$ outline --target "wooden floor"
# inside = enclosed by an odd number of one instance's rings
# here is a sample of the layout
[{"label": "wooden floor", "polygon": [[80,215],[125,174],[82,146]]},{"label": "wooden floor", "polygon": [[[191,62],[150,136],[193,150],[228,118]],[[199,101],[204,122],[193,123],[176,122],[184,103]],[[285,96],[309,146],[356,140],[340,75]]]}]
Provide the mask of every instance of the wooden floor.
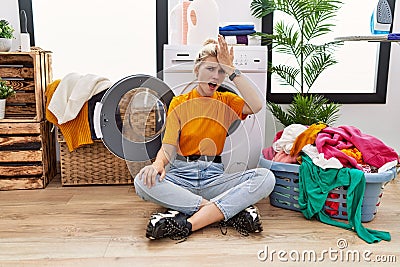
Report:
[{"label": "wooden floor", "polygon": [[[398,266],[400,259],[400,185],[399,177],[386,186],[378,214],[373,221],[364,225],[368,228],[389,231],[393,241],[367,244],[353,232],[326,225],[314,220],[306,220],[300,213],[273,207],[265,199],[257,204],[261,212],[264,229],[262,233],[244,237],[231,228],[226,235],[222,235],[218,228],[208,227],[192,234],[186,242],[178,243],[169,239],[150,242],[144,235],[149,216],[158,206],[144,202],[136,196],[132,186],[96,186],[62,187],[58,179],[54,179],[46,189],[7,191],[0,192],[0,266],[193,266],[215,266],[219,265],[246,266],[260,265],[267,266],[293,266],[318,265],[325,266],[338,264],[353,266]],[[354,251],[361,254],[366,253],[374,262],[365,262],[362,257],[359,263],[340,258],[340,254],[325,255],[321,262],[296,262],[289,257],[289,252],[294,257],[295,253],[314,251],[319,255],[325,250],[340,251],[337,245],[338,239],[343,239],[342,243],[347,242],[347,247],[341,252]],[[279,259],[277,254],[271,252],[281,250],[287,253]],[[398,262],[394,263],[376,264],[378,259]],[[265,253],[258,253],[267,250],[269,256],[264,262],[257,257],[265,257]]]}]

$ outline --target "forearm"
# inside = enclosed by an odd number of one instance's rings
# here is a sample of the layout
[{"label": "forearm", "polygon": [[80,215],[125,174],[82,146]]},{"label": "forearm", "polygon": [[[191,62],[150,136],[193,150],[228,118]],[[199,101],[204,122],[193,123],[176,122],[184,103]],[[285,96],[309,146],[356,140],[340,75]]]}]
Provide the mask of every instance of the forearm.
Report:
[{"label": "forearm", "polygon": [[153,165],[155,165],[163,167],[163,168],[175,157],[176,153],[176,147],[172,145],[168,144],[163,144],[161,148],[158,152],[155,160],[153,163]]},{"label": "forearm", "polygon": [[242,97],[245,101],[245,106],[243,110],[244,115],[245,114],[251,114],[259,112],[262,108],[263,107],[263,103],[261,97],[258,93],[258,89],[257,89],[255,84],[248,79],[244,74],[235,77],[233,80],[234,83],[241,94]]},{"label": "forearm", "polygon": [[[262,109],[264,99],[259,95],[255,84],[248,79],[244,74],[233,77],[233,81],[236,86],[240,92],[245,102],[243,109],[243,114],[251,114],[256,113]],[[235,68],[233,64],[234,55],[232,46],[229,48],[223,36],[218,34],[218,40],[219,44],[217,47],[217,58],[220,65],[227,75],[230,76],[234,73]]]}]

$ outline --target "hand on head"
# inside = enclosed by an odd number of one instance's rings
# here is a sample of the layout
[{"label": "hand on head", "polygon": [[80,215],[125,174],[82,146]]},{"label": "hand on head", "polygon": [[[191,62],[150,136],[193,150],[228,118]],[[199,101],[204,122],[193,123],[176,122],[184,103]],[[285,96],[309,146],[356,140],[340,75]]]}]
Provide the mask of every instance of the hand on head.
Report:
[{"label": "hand on head", "polygon": [[222,35],[218,35],[218,45],[216,46],[217,54],[217,59],[219,63],[226,73],[230,73],[234,69],[233,64],[234,55],[232,46],[229,48],[223,36]]}]

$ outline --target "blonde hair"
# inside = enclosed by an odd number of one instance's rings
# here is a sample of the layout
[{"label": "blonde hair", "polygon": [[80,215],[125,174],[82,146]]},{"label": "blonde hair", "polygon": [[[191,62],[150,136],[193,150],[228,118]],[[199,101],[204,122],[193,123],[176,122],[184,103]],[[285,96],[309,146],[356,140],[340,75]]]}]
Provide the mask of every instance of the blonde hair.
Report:
[{"label": "blonde hair", "polygon": [[211,56],[212,57],[217,57],[217,51],[216,46],[218,43],[216,40],[212,39],[207,39],[203,44],[203,46],[199,52],[195,60],[195,69],[198,68],[202,61],[206,58]]}]

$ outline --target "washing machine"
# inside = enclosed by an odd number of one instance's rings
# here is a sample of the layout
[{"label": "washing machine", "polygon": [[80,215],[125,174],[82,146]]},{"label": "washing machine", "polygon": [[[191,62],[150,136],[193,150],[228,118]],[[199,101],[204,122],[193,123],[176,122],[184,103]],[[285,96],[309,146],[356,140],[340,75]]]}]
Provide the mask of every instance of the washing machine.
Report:
[{"label": "washing machine", "polygon": [[[126,77],[117,82],[105,92],[100,102],[96,103],[93,115],[93,124],[96,136],[101,139],[106,147],[116,156],[126,160],[128,167],[130,163],[147,161],[155,158],[161,146],[169,104],[174,96],[187,92],[194,87],[186,86],[194,80],[193,67],[196,54],[200,48],[196,46],[171,46],[165,45],[165,56],[164,81],[152,76],[139,74]],[[258,113],[250,115],[243,121],[239,120],[233,123],[229,129],[222,157],[226,172],[235,172],[257,167],[260,154],[264,146],[265,120],[265,106]],[[256,85],[259,96],[264,100],[266,95],[267,57],[266,47],[234,47],[235,56],[234,65],[239,69]],[[227,79],[221,88],[240,95],[233,82]]]},{"label": "washing machine", "polygon": [[166,116],[169,105],[174,95],[169,86],[161,80],[155,77],[148,75],[138,74],[125,77],[114,84],[103,95],[101,101],[96,103],[93,113],[93,126],[96,137],[101,139],[107,149],[116,156],[127,161],[128,167],[130,162],[142,162],[150,160],[155,158],[161,146],[162,137],[165,129]]},{"label": "washing machine", "polygon": [[[248,115],[246,119],[242,121],[239,120],[233,123],[229,130],[223,152],[221,156],[225,167],[225,171],[229,173],[241,171],[256,167],[261,153],[264,146],[265,132],[266,110],[265,104],[267,83],[267,47],[263,46],[234,46],[234,66],[239,69],[245,75],[254,83],[260,98],[264,104],[262,110],[255,114]],[[194,61],[201,46],[177,45],[167,45],[164,45],[163,81],[170,87],[174,95],[178,95],[189,92],[196,86],[196,83],[191,83],[196,79],[193,71]],[[239,91],[235,86],[233,82],[226,78],[221,88],[232,92],[241,95]]]}]

